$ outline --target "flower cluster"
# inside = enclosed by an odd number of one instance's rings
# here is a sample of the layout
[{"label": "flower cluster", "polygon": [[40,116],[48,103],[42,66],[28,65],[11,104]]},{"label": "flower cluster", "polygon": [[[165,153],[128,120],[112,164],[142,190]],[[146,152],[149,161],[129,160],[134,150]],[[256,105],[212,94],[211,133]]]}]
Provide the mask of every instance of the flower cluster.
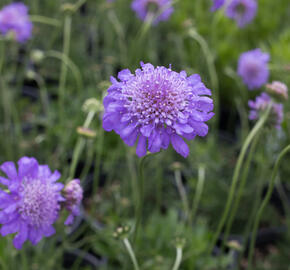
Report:
[{"label": "flower cluster", "polygon": [[238,64],[238,74],[243,80],[250,90],[252,90],[256,88],[260,88],[262,86],[268,81],[269,73],[268,62],[270,58],[270,55],[261,51],[261,49],[255,49],[241,54]]},{"label": "flower cluster", "polygon": [[144,156],[147,150],[153,153],[158,152],[162,149],[167,149],[170,143],[177,152],[184,157],[188,157],[189,149],[183,138],[190,140],[194,139],[196,135],[201,136],[205,136],[208,132],[208,126],[204,123],[213,117],[213,103],[212,99],[208,97],[212,94],[201,81],[200,76],[196,74],[188,77],[185,71],[178,73],[171,70],[171,68],[161,67],[155,67],[150,64],[145,64],[141,62],[142,69],[137,69],[133,75],[128,69],[121,71],[118,75],[119,81],[112,77],[111,79],[112,85],[108,90],[108,94],[104,99],[105,112],[103,118],[103,128],[107,131],[114,130],[124,141],[128,146],[133,146],[138,138],[136,153],[139,157]]},{"label": "flower cluster", "polygon": [[68,203],[73,196],[66,196],[70,191],[65,192],[65,198],[61,193],[64,185],[56,181],[61,177],[58,171],[52,172],[47,165],[39,165],[36,159],[32,158],[24,157],[18,161],[18,172],[13,162],[5,162],[0,167],[1,171],[5,173],[7,177],[0,176],[0,184],[7,187],[4,189],[0,189],[0,223],[2,226],[0,231],[2,236],[17,233],[13,241],[14,246],[19,250],[27,239],[35,246],[43,237],[49,237],[55,233],[53,225],[58,218],[63,203],[70,205],[67,209],[71,211],[71,215],[76,215],[78,206],[82,197],[80,196],[71,203]]},{"label": "flower cluster", "polygon": [[232,0],[228,1],[220,0],[213,0],[213,4],[211,8],[212,11],[215,11],[225,5],[226,5],[225,10],[226,8],[226,16],[236,21],[237,25],[241,28],[245,27],[248,24],[255,18],[257,11],[257,4],[256,0]]},{"label": "flower cluster", "polygon": [[132,3],[131,7],[136,13],[139,18],[144,21],[150,14],[153,15],[157,16],[153,22],[153,24],[156,24],[160,22],[160,21],[164,21],[168,20],[171,15],[173,11],[172,2],[172,0],[134,0]]},{"label": "flower cluster", "polygon": [[33,26],[29,18],[28,13],[28,8],[22,3],[13,3],[6,6],[1,10],[0,11],[0,32],[4,35],[6,35],[10,33],[13,33],[17,41],[22,43],[26,41],[30,38],[32,34],[32,30]]},{"label": "flower cluster", "polygon": [[255,101],[249,100],[248,104],[251,110],[250,109],[249,119],[252,120],[256,120],[260,118],[261,113],[263,113],[270,105],[272,106],[269,118],[268,123],[270,126],[274,126],[278,129],[280,129],[282,121],[283,121],[283,104],[277,103],[275,103],[267,93],[262,93],[260,96],[256,97]]}]

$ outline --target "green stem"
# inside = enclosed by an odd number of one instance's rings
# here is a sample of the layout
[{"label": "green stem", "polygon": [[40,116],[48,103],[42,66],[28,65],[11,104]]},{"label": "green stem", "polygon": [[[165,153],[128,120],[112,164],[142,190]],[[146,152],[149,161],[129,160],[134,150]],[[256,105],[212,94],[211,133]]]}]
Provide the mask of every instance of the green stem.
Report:
[{"label": "green stem", "polygon": [[[85,138],[80,137],[77,142],[73,152],[72,162],[70,167],[70,171],[68,180],[69,180],[73,179],[75,175],[75,171],[79,160],[80,155],[84,148],[86,140]],[[88,128],[95,115],[95,113],[94,111],[90,111],[88,114],[83,126],[85,127],[83,128]]]},{"label": "green stem", "polygon": [[200,35],[193,29],[190,29],[188,33],[189,37],[190,37],[196,41],[200,46],[202,50],[207,64],[210,77],[211,85],[211,86],[213,90],[213,97],[215,105],[215,118],[214,116],[215,122],[215,127],[216,129],[219,122],[219,84],[218,79],[217,72],[215,67],[214,58],[210,49],[205,39]]},{"label": "green stem", "polygon": [[248,262],[248,269],[252,269],[252,265],[254,250],[256,240],[257,232],[262,214],[270,199],[275,185],[275,182],[279,167],[281,162],[283,158],[290,150],[290,145],[288,145],[281,151],[275,163],[271,178],[269,187],[260,207],[257,214],[254,222],[253,233],[252,233],[250,246]]},{"label": "green stem", "polygon": [[126,237],[125,239],[124,237],[123,242],[128,252],[134,266],[134,268],[135,270],[139,270],[140,269],[136,258],[135,254],[129,241]]},{"label": "green stem", "polygon": [[182,249],[181,247],[177,247],[176,250],[176,257],[174,265],[172,269],[173,270],[178,270],[182,260]]},{"label": "green stem", "polygon": [[190,226],[196,215],[201,197],[203,191],[205,179],[205,169],[203,165],[200,165],[198,169],[198,180],[196,190],[194,197],[194,200],[192,206],[192,210],[190,214],[189,222]]},{"label": "green stem", "polygon": [[186,191],[182,182],[181,171],[177,169],[174,173],[175,177],[175,179],[178,191],[181,198],[181,199],[183,206],[185,216],[185,220],[187,220],[189,217],[189,205],[187,196]]},{"label": "green stem", "polygon": [[[67,66],[62,60],[61,65],[61,67],[59,85],[59,108],[61,116],[61,119],[64,119],[64,115],[65,109],[64,111],[65,92],[65,88],[67,76]],[[70,14],[66,14],[65,16],[64,23],[64,29],[63,48],[63,55],[67,56],[68,57],[70,49],[71,32],[71,28],[72,18]]]},{"label": "green stem", "polygon": [[59,27],[61,26],[59,25],[61,25],[59,20],[43,16],[37,15],[30,15],[30,20],[34,23],[40,23],[52,26]]},{"label": "green stem", "polygon": [[234,219],[242,196],[243,194],[244,188],[247,181],[248,174],[250,166],[253,156],[253,154],[256,148],[257,143],[259,138],[259,134],[257,134],[257,135],[253,140],[252,145],[251,143],[250,149],[247,160],[246,159],[245,166],[242,176],[241,181],[239,188],[237,192],[236,200],[234,202],[231,213],[230,214],[229,219],[226,225],[225,233],[224,238],[223,245],[224,247],[224,242],[227,241],[232,225]]},{"label": "green stem", "polygon": [[267,109],[266,111],[256,124],[247,137],[243,145],[240,153],[238,159],[234,172],[230,189],[229,194],[224,211],[223,213],[217,229],[214,235],[211,243],[208,250],[209,254],[211,254],[225,223],[227,217],[229,213],[231,207],[235,192],[238,181],[241,168],[246,152],[249,146],[253,139],[259,131],[263,126],[267,119],[269,115],[271,107],[271,104]]}]

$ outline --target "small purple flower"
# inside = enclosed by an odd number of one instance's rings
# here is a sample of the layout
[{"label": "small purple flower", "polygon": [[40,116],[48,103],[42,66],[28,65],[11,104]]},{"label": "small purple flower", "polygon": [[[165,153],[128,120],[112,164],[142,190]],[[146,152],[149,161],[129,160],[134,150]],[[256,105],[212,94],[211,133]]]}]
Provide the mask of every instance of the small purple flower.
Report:
[{"label": "small purple flower", "polygon": [[72,224],[74,217],[80,215],[80,205],[83,198],[83,190],[80,184],[80,180],[79,179],[76,179],[72,180],[65,186],[64,191],[64,196],[66,200],[64,204],[64,206],[70,213],[68,217],[65,222],[65,225],[69,225]]},{"label": "small purple flower", "polygon": [[248,87],[251,90],[258,88],[264,85],[268,80],[269,74],[268,61],[270,60],[270,56],[268,53],[264,53],[259,49],[255,49],[241,54],[238,64],[238,75],[241,76],[244,82]]},{"label": "small purple flower", "polygon": [[194,139],[196,135],[201,136],[205,136],[208,132],[208,126],[204,123],[213,117],[213,100],[207,96],[211,96],[211,91],[204,86],[199,75],[195,74],[188,77],[185,71],[178,73],[173,71],[169,68],[159,66],[155,68],[154,65],[141,63],[142,69],[137,69],[134,75],[127,69],[121,71],[118,75],[119,82],[113,77],[111,77],[112,86],[108,90],[108,94],[104,99],[104,106],[105,110],[103,118],[103,128],[107,131],[114,130],[124,141],[128,146],[133,146],[138,138],[136,152],[139,157],[146,155],[147,149],[153,153],[158,152],[162,149],[167,149],[170,143],[177,152],[184,157],[188,157],[189,149],[183,138],[190,140]]},{"label": "small purple flower", "polygon": [[273,101],[269,95],[263,92],[260,96],[256,97],[255,101],[249,100],[248,104],[251,110],[250,109],[249,119],[251,120],[255,120],[259,119],[260,115],[265,111],[270,104],[272,104],[272,107],[268,121],[269,126],[274,126],[278,129],[282,128],[281,127],[281,124],[283,120],[283,106],[282,104],[273,102]]},{"label": "small purple flower", "polygon": [[31,37],[32,31],[33,26],[29,18],[28,13],[28,8],[22,3],[13,3],[6,6],[1,10],[0,11],[0,32],[4,35],[8,34],[10,32],[14,33],[15,37],[18,42],[24,42],[30,38]]},{"label": "small purple flower", "polygon": [[[136,12],[138,17],[142,20],[145,21],[145,20],[150,12],[153,12],[154,14],[158,14],[158,17],[154,20],[153,24],[156,24],[160,22],[160,21],[164,21],[168,20],[174,10],[172,6],[172,0],[134,0],[131,5],[131,8]],[[152,10],[149,8],[153,7]]]},{"label": "small purple flower", "polygon": [[65,200],[61,195],[63,184],[55,182],[60,178],[60,173],[56,171],[52,173],[47,165],[39,165],[36,159],[32,158],[24,157],[18,161],[18,172],[13,162],[6,162],[1,165],[0,169],[6,174],[7,178],[0,176],[0,183],[8,188],[0,190],[0,222],[2,226],[0,231],[2,236],[17,233],[13,241],[15,248],[20,249],[25,241],[28,240],[35,246],[43,237],[48,237],[54,234],[55,230],[52,225],[57,220],[60,208],[60,202]]},{"label": "small purple flower", "polygon": [[221,8],[224,4],[225,0],[212,0],[213,2],[213,6],[212,4],[211,11],[213,12]]},{"label": "small purple flower", "polygon": [[232,0],[228,6],[226,10],[226,15],[230,18],[236,20],[237,23],[240,28],[243,28],[253,20],[257,12],[257,4],[256,0]]}]

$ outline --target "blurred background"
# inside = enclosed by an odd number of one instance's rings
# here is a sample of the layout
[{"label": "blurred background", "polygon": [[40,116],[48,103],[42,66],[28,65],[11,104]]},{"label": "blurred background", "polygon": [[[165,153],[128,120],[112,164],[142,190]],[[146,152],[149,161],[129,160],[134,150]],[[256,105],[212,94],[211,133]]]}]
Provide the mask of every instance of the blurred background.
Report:
[{"label": "blurred background", "polygon": [[[277,155],[290,142],[289,101],[284,104],[284,119],[281,129],[264,129],[249,163],[245,186],[229,235],[232,242],[223,249],[219,240],[214,249],[214,256],[207,254],[207,248],[218,225],[226,202],[239,152],[254,123],[248,121],[248,100],[253,99],[265,89],[249,91],[237,74],[238,59],[241,53],[258,48],[270,54],[270,82],[275,80],[290,84],[290,4],[288,0],[259,0],[257,16],[242,30],[220,10],[210,13],[212,2],[208,0],[180,0],[174,2],[174,12],[168,21],[151,25],[139,19],[130,7],[132,0],[117,0],[110,2],[103,0],[70,1],[50,0],[29,0],[23,1],[29,8],[29,14],[33,24],[33,35],[29,41],[22,44],[9,40],[0,40],[0,161],[16,161],[22,156],[34,156],[42,163],[60,171],[63,183],[68,179],[79,178],[85,191],[81,215],[70,228],[64,228],[62,219],[56,226],[57,232],[53,237],[42,240],[36,248],[27,242],[21,252],[12,248],[11,237],[0,238],[0,269],[109,269],[134,269],[121,240],[112,236],[118,226],[134,226],[134,211],[138,197],[138,159],[134,148],[126,146],[115,132],[106,133],[102,128],[102,100],[110,84],[110,76],[116,76],[121,69],[129,68],[133,73],[141,61],[167,67],[171,64],[174,71],[186,70],[188,74],[198,73],[207,87],[212,90],[216,116],[208,122],[210,128],[208,136],[190,141],[190,155],[186,160],[174,152],[172,148],[146,159],[144,174],[144,202],[142,230],[133,247],[141,269],[160,270],[171,269],[175,258],[175,237],[186,239],[183,251],[182,270],[247,269],[248,242],[256,213],[266,192]],[[290,260],[289,214],[290,180],[289,155],[282,163],[273,193],[260,222],[254,256],[255,270],[266,269],[289,270]],[[180,197],[180,181],[186,194],[187,203],[191,209],[190,222],[185,221],[184,202]],[[13,1],[1,0],[0,8]],[[79,129],[84,126],[90,130]]]}]

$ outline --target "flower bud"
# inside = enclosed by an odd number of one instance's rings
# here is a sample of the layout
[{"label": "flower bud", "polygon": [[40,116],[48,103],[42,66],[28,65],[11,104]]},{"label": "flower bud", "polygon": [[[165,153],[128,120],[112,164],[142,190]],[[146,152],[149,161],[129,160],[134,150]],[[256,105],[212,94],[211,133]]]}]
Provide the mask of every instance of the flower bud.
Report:
[{"label": "flower bud", "polygon": [[288,98],[288,89],[287,85],[279,81],[274,81],[270,84],[266,84],[266,89],[268,93],[281,100],[287,100]]}]

